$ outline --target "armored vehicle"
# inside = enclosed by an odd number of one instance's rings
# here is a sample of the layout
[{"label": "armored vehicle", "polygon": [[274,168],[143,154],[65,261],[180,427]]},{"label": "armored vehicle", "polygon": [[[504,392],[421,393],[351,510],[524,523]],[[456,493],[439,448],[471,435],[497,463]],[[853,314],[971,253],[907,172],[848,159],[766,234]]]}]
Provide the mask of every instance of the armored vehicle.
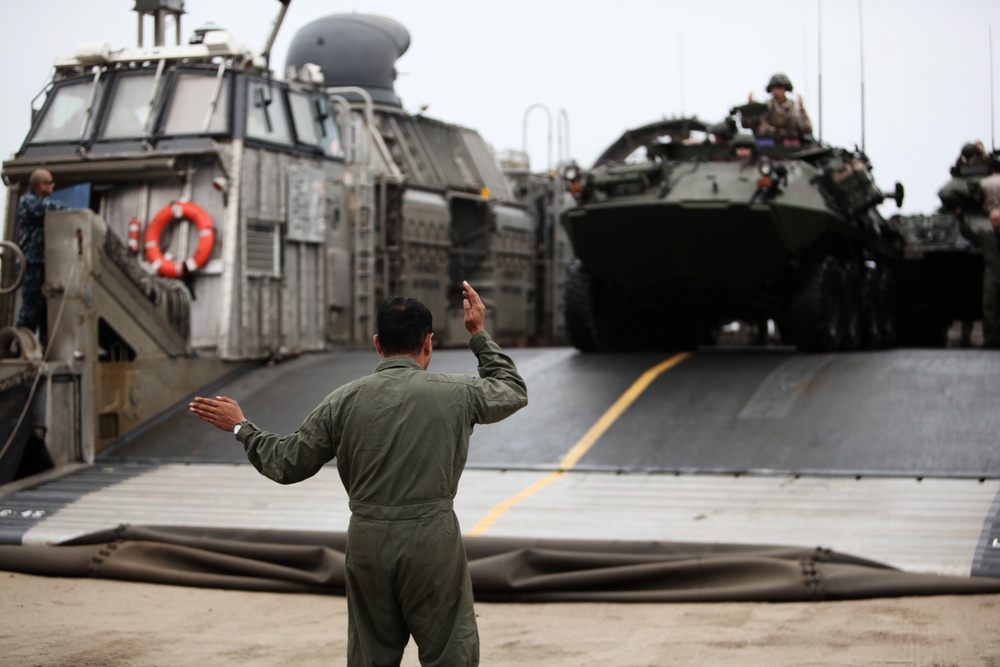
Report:
[{"label": "armored vehicle", "polygon": [[971,322],[982,318],[983,268],[982,251],[970,241],[969,234],[973,229],[990,227],[988,217],[982,209],[979,182],[990,173],[988,155],[976,151],[974,144],[968,144],[950,171],[952,177],[938,191],[941,207],[934,213],[893,217],[906,237],[906,252],[897,267],[901,343],[916,346],[944,346],[947,342],[949,329],[956,320],[963,323],[961,345],[970,345]]},{"label": "armored vehicle", "polygon": [[[558,341],[562,317],[546,284],[566,270],[548,239],[560,199],[514,190],[484,139],[474,130],[404,111],[393,90],[394,62],[409,46],[409,33],[392,19],[356,14],[335,15],[306,25],[292,41],[283,78],[271,72],[269,54],[290,0],[274,3],[279,13],[262,52],[253,51],[220,27],[207,25],[181,44],[182,0],[138,0],[140,46],[118,50],[91,41],[58,62],[24,144],[2,166],[8,194],[4,242],[0,254],[0,482],[90,461],[193,393],[253,363],[348,346],[371,346],[378,304],[393,293],[417,296],[433,311],[437,344],[465,343],[460,285],[467,278],[485,298],[490,333],[503,342]],[[71,210],[49,212],[44,221],[44,288],[48,324],[39,333],[15,326],[25,262],[19,248],[17,204],[38,169],[50,172],[59,189],[53,194]],[[143,47],[143,20],[152,17],[155,38]],[[167,44],[165,26],[176,24],[177,44]]]},{"label": "armored vehicle", "polygon": [[[737,319],[756,324],[773,319],[783,340],[810,352],[884,347],[893,343],[895,335],[893,261],[901,255],[902,236],[875,208],[887,197],[875,187],[867,156],[861,151],[816,144],[810,140],[782,141],[736,133],[736,116],[760,112],[760,104],[734,108],[726,122],[710,126],[694,118],[665,120],[630,130],[610,146],[587,174],[579,205],[561,216],[577,258],[567,282],[566,323],[571,342],[583,351],[605,351],[635,348],[689,346],[712,341],[720,325]],[[901,202],[903,188],[897,184],[895,198]]]},{"label": "armored vehicle", "polygon": [[[905,253],[896,266],[898,302],[899,342],[902,346],[941,347],[947,343],[949,330],[957,320],[964,323],[962,344],[971,344],[969,324],[982,318],[983,261],[981,251],[962,234],[959,214],[939,211],[931,214],[892,216],[906,237]],[[965,214],[977,224],[989,224],[983,215]]]}]

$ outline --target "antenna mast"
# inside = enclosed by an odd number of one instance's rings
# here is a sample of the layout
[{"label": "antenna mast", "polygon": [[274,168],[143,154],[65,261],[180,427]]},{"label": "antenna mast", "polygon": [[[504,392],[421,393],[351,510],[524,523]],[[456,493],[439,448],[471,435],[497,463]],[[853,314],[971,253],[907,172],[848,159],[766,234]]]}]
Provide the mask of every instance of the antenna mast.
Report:
[{"label": "antenna mast", "polygon": [[818,141],[822,144],[822,126],[823,108],[822,99],[823,95],[822,68],[822,0],[817,0],[817,49],[818,53],[817,58],[818,90],[818,108],[817,112],[818,124]]},{"label": "antenna mast", "polygon": [[994,83],[994,78],[993,65],[994,59],[993,52],[992,25],[989,28],[989,44],[990,66],[990,85],[991,107],[991,149],[994,154],[996,152],[995,127]]},{"label": "antenna mast", "polygon": [[860,61],[860,73],[861,77],[860,81],[861,89],[861,150],[865,151],[865,85],[864,76],[865,72],[864,63],[864,44],[862,0],[858,0],[859,22],[859,39]]},{"label": "antenna mast", "polygon": [[684,72],[683,55],[684,51],[682,33],[678,33],[678,61],[680,81],[680,113],[681,117],[684,117],[685,111],[684,86]]}]

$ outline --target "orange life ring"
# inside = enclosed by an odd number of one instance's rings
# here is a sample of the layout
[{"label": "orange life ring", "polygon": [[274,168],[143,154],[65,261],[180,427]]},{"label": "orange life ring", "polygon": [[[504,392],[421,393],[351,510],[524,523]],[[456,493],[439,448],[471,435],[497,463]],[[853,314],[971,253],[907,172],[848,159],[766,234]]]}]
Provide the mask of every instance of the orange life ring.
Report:
[{"label": "orange life ring", "polygon": [[[191,202],[174,202],[163,208],[150,222],[146,230],[144,243],[147,260],[155,271],[166,277],[181,278],[187,273],[192,273],[206,264],[212,253],[215,242],[215,231],[212,219],[202,208]],[[186,260],[167,260],[160,246],[160,237],[164,229],[171,223],[180,220],[187,220],[197,227],[199,235],[198,247]]]}]

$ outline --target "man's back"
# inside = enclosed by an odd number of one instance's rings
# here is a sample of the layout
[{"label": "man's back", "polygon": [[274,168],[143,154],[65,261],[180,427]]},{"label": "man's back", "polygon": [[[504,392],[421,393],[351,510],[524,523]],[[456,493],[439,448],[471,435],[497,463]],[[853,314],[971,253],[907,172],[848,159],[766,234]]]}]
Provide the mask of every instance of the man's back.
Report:
[{"label": "man's back", "polygon": [[333,411],[331,417],[338,442],[336,454],[339,472],[354,507],[358,503],[382,506],[403,506],[434,501],[453,499],[468,455],[469,440],[475,424],[497,422],[525,405],[523,382],[509,359],[492,340],[484,335],[473,341],[481,358],[488,357],[493,367],[490,378],[425,372],[412,358],[401,356],[387,358],[378,365],[375,373],[343,387],[332,395]]},{"label": "man's back", "polygon": [[479,644],[472,589],[459,523],[452,504],[467,456],[473,425],[500,421],[527,405],[527,387],[513,363],[484,330],[485,305],[470,284],[463,282],[464,325],[471,335],[469,346],[478,359],[478,377],[427,373],[433,349],[432,317],[426,306],[413,298],[391,297],[379,308],[375,346],[383,360],[372,374],[334,390],[304,421],[295,433],[284,436],[262,431],[248,421],[237,403],[228,397],[195,397],[189,408],[200,418],[222,430],[231,430],[246,449],[248,460],[264,475],[281,483],[293,483],[311,476],[334,457],[352,507],[345,556],[345,584],[348,601],[348,665],[398,664],[410,635],[418,643],[421,665],[479,665]]}]

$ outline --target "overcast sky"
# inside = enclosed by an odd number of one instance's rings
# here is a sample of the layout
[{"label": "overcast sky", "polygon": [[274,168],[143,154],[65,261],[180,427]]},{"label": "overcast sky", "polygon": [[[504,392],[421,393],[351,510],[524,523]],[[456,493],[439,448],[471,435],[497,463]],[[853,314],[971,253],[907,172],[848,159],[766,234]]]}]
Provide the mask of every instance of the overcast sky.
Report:
[{"label": "overcast sky", "polygon": [[[991,108],[990,27],[993,32],[993,89],[1000,83],[1000,2],[993,0],[703,0],[697,2],[668,0],[511,0],[488,2],[481,0],[292,0],[272,54],[272,65],[281,74],[288,46],[297,30],[319,17],[346,12],[376,14],[397,20],[411,33],[411,47],[397,62],[397,93],[408,111],[427,105],[426,115],[477,130],[495,150],[527,148],[536,171],[566,155],[586,167],[625,130],[665,117],[692,115],[714,123],[753,92],[758,100],[766,100],[765,85],[774,72],[787,72],[824,142],[847,147],[864,144],[874,166],[877,183],[887,191],[899,180],[907,188],[903,212],[930,212],[938,206],[937,191],[948,179],[948,169],[965,142],[979,138],[990,148],[1000,111]],[[4,63],[0,152],[5,158],[18,150],[28,130],[31,101],[48,82],[55,57],[71,55],[80,42],[107,42],[114,49],[137,46],[135,0],[35,0],[7,13],[0,25],[0,62]],[[209,19],[231,31],[236,40],[260,51],[281,6],[278,0],[185,0],[184,38]],[[551,132],[544,109],[527,110],[541,104],[552,114]],[[880,209],[887,216],[897,211],[893,202]]]}]

